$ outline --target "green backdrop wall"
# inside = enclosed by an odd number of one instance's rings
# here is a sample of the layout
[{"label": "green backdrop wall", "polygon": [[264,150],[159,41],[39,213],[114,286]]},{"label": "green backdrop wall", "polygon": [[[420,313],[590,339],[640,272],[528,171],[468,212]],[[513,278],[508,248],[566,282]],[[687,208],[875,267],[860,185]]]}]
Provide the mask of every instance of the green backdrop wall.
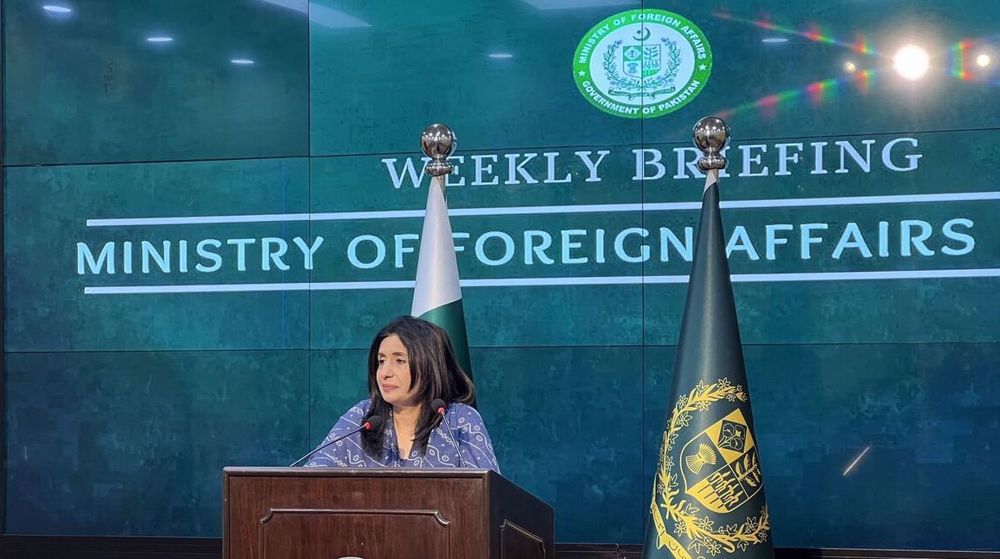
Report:
[{"label": "green backdrop wall", "polygon": [[[1000,549],[997,469],[1000,465],[1000,346],[998,213],[1000,5],[989,0],[712,2],[599,0],[405,1],[303,0],[8,0],[3,2],[5,531],[13,534],[219,536],[222,466],[286,464],[320,440],[340,414],[364,395],[364,353],[376,329],[409,309],[427,181],[420,172],[419,133],[430,122],[447,122],[460,138],[448,189],[480,402],[505,475],[555,506],[558,541],[640,542],[663,423],[702,178],[692,167],[691,126],[701,115],[720,114],[734,130],[723,205],[762,462],[777,546],[961,549]],[[668,10],[696,24],[711,49],[711,74],[686,106],[655,118],[621,118],[598,108],[577,88],[576,53],[606,18],[638,9],[651,16]],[[909,42],[929,53],[927,74],[911,82],[894,71],[894,53]],[[594,51],[626,72],[628,39],[616,50],[596,35]],[[672,68],[668,42],[642,54],[644,68]]]}]

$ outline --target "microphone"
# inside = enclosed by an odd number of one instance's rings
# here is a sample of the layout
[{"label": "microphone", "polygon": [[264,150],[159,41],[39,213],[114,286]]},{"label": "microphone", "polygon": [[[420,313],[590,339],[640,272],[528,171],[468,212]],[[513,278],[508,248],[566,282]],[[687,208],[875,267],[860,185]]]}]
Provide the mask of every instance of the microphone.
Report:
[{"label": "microphone", "polygon": [[365,420],[359,427],[326,443],[322,444],[297,460],[288,467],[295,467],[302,462],[309,458],[317,452],[333,444],[361,431],[370,431],[379,428],[382,424],[384,420],[382,416],[374,415]]},{"label": "microphone", "polygon": [[431,401],[431,408],[441,417],[447,432],[449,440],[451,441],[458,453],[458,456],[460,467],[464,468],[466,465],[461,453],[461,450],[453,434],[446,415],[447,405],[443,399],[438,398]]}]

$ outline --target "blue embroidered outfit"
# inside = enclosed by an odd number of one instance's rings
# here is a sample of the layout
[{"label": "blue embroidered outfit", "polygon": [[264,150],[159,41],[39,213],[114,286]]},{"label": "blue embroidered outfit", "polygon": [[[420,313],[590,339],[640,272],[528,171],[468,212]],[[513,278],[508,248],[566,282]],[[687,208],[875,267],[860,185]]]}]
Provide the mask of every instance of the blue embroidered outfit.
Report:
[{"label": "blue embroidered outfit", "polygon": [[[309,467],[374,468],[384,467],[429,468],[459,468],[460,464],[456,448],[446,433],[443,421],[430,434],[425,453],[421,454],[414,444],[409,457],[401,457],[399,451],[391,415],[384,429],[382,457],[374,457],[365,452],[361,439],[361,433],[356,433],[314,454],[304,466]],[[467,468],[499,470],[492,444],[482,418],[474,408],[460,403],[451,403],[445,413]],[[324,443],[358,428],[370,408],[370,400],[360,401],[340,418],[325,439]]]}]

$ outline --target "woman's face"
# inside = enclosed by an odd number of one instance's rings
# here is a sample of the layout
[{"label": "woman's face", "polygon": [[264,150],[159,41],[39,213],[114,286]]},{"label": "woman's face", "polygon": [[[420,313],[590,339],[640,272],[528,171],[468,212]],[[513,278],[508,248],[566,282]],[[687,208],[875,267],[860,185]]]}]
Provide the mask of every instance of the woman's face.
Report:
[{"label": "woman's face", "polygon": [[381,395],[384,401],[395,407],[401,406],[408,407],[416,404],[416,387],[412,386],[412,380],[407,349],[398,336],[394,334],[383,339],[378,350],[378,367],[376,373],[376,377]]}]

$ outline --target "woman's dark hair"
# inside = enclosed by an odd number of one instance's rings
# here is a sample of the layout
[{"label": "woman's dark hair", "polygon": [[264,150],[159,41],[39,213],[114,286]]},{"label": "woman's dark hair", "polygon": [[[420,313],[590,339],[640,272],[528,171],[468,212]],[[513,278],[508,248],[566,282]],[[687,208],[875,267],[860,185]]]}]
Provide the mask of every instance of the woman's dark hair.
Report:
[{"label": "woman's dark hair", "polygon": [[415,431],[414,444],[421,454],[425,452],[430,434],[442,419],[432,408],[429,403],[438,397],[448,403],[474,404],[475,398],[475,388],[471,379],[459,365],[449,338],[445,330],[430,322],[410,316],[401,316],[393,320],[378,332],[371,345],[368,357],[368,387],[371,407],[365,419],[377,415],[384,420],[378,428],[362,433],[362,446],[370,456],[382,457],[385,429],[390,419],[391,404],[384,401],[380,393],[377,375],[380,345],[386,337],[397,335],[407,351],[411,382],[422,408]]}]

